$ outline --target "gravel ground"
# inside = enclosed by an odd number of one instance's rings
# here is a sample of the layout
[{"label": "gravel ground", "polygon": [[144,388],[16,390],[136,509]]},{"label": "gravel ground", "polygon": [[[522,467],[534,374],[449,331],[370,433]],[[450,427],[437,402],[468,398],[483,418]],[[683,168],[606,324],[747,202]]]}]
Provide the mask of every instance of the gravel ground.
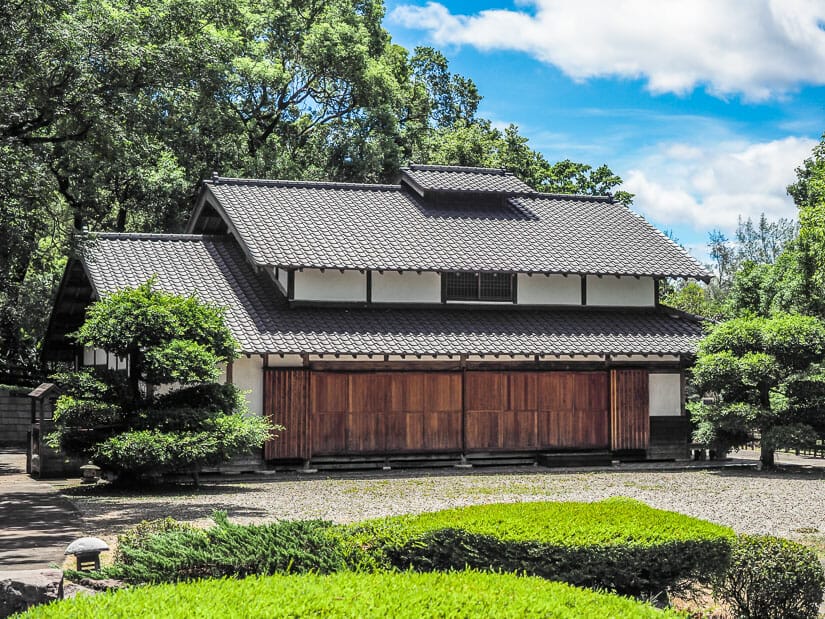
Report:
[{"label": "gravel ground", "polygon": [[297,474],[291,473],[239,478],[225,477],[204,482],[199,489],[189,486],[168,489],[113,492],[106,487],[64,487],[63,492],[82,512],[86,534],[111,536],[140,521],[168,516],[205,525],[214,509],[226,511],[232,520],[243,523],[271,521],[277,519],[325,519],[340,523],[390,515],[430,511],[471,504],[549,500],[592,501],[614,496],[632,497],[658,508],[676,511],[730,526],[739,532],[767,533],[794,538],[820,538],[825,530],[825,462],[782,456],[780,462],[800,464],[769,473],[757,471],[753,465],[754,454],[740,454],[725,466],[705,470],[693,468],[682,470],[653,469],[649,466],[624,465],[607,470],[551,470],[534,467],[408,470],[382,472]]}]

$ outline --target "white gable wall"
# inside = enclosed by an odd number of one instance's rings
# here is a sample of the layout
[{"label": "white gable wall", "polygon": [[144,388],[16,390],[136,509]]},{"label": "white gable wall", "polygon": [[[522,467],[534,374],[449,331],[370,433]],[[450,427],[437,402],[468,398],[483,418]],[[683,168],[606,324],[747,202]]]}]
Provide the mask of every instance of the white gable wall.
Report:
[{"label": "white gable wall", "polygon": [[523,274],[517,274],[517,304],[534,305],[581,305],[581,280],[580,276],[546,275],[538,274],[530,276]]},{"label": "white gable wall", "polygon": [[296,271],[294,275],[294,300],[301,301],[366,302],[366,273],[353,270],[341,271],[334,269],[329,269],[322,271],[318,269],[305,269],[301,271]]},{"label": "white gable wall", "polygon": [[441,284],[440,275],[435,272],[423,272],[419,273],[410,271],[399,273],[395,271],[389,271],[384,273],[372,272],[372,301],[379,303],[441,303]]},{"label": "white gable wall", "polygon": [[605,306],[646,307],[655,305],[655,283],[653,277],[607,276],[599,277],[588,274],[587,282],[586,302],[588,306]]}]

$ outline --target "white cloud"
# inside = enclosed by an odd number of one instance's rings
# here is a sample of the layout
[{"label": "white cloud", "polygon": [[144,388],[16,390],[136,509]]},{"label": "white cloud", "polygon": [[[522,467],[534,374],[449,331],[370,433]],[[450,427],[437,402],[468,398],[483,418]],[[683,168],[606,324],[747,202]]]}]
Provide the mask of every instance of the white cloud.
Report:
[{"label": "white cloud", "polygon": [[811,153],[815,140],[799,137],[789,137],[779,140],[757,143],[731,142],[708,145],[676,143],[662,144],[623,175],[625,181],[622,188],[635,194],[634,208],[649,218],[667,227],[690,227],[699,231],[708,231],[716,227],[730,234],[736,229],[738,217],[757,219],[763,211],[769,219],[796,218],[797,212],[792,200],[786,194],[786,186],[795,180],[795,170]]},{"label": "white cloud", "polygon": [[576,81],[597,77],[644,78],[651,92],[686,94],[701,85],[717,96],[740,94],[754,101],[782,95],[804,83],[825,84],[825,29],[825,4],[820,0],[669,0],[534,0],[522,3],[526,10],[485,10],[473,15],[455,15],[439,2],[428,2],[425,6],[402,5],[390,12],[390,19],[406,27],[428,31],[436,45],[469,45],[484,50],[516,50],[559,68]]}]

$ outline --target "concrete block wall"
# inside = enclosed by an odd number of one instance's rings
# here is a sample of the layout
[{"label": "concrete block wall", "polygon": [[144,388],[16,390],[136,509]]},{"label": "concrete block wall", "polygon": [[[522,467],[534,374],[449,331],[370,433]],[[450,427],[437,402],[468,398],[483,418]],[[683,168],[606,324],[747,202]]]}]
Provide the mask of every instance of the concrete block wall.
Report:
[{"label": "concrete block wall", "polygon": [[25,448],[27,444],[27,433],[31,427],[31,399],[25,394],[0,389],[0,445],[7,446],[19,446]]}]

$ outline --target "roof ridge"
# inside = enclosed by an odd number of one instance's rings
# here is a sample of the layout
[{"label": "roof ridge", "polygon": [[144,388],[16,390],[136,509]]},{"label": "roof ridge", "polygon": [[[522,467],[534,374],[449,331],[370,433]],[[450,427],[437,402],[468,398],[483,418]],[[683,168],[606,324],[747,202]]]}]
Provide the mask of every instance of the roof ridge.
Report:
[{"label": "roof ridge", "polygon": [[126,232],[100,232],[90,231],[77,235],[82,238],[112,240],[149,240],[182,241],[219,240],[227,238],[221,235],[190,234],[176,233],[148,233]]},{"label": "roof ridge", "polygon": [[353,183],[329,181],[294,180],[276,179],[259,179],[224,177],[215,176],[202,182],[206,185],[219,185],[223,184],[242,185],[264,186],[269,187],[306,187],[322,189],[361,189],[387,191],[396,191],[400,189],[400,185],[363,183]]},{"label": "roof ridge", "polygon": [[409,165],[401,168],[402,172],[405,170],[436,171],[445,172],[471,173],[476,173],[506,176],[515,176],[515,174],[504,168],[495,168],[464,166],[435,165],[421,164],[416,164],[410,163]]},{"label": "roof ridge", "polygon": [[616,204],[613,200],[613,195],[607,195],[580,194],[564,193],[551,193],[535,191],[529,192],[512,192],[511,197],[545,198],[582,201],[601,202]]}]

